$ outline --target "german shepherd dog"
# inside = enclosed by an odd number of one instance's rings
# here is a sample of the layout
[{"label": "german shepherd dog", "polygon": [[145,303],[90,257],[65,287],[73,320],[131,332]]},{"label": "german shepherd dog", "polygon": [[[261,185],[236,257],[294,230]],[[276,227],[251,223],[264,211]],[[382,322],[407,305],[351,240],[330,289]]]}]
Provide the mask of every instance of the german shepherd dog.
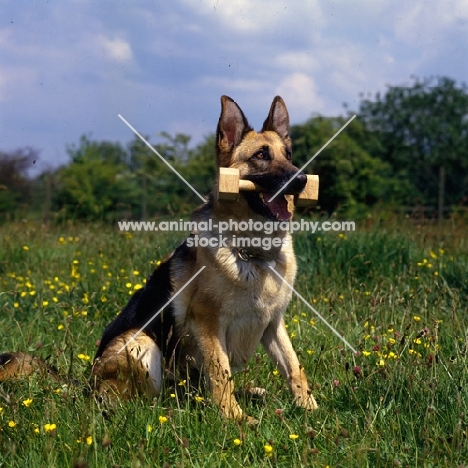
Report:
[{"label": "german shepherd dog", "polygon": [[[209,195],[206,202],[194,211],[192,218],[198,226],[211,220],[213,230],[195,231],[156,269],[142,289],[137,291],[123,310],[105,329],[93,365],[91,383],[99,395],[110,398],[114,396],[129,398],[139,395],[159,396],[164,376],[172,379],[188,377],[193,385],[202,382],[209,388],[213,401],[225,416],[239,421],[245,417],[235,397],[232,373],[242,368],[261,343],[287,382],[297,405],[310,410],[318,408],[309,388],[305,372],[299,362],[286,330],[283,315],[292,295],[289,285],[293,284],[297,269],[290,233],[278,226],[280,221],[289,221],[293,210],[292,196],[304,190],[307,178],[291,162],[292,157],[288,111],[281,97],[275,97],[261,132],[254,132],[240,108],[230,97],[221,96],[222,109],[217,129],[216,157],[218,167],[238,168],[241,178],[252,181],[259,189],[254,192],[241,192],[239,200],[233,203],[218,200],[216,187]],[[15,373],[12,366],[29,365],[24,357],[9,353],[0,358],[0,381],[3,375],[12,377]],[[235,222],[248,221],[269,223],[275,228],[266,232],[238,230]],[[247,247],[238,247],[236,241],[239,237],[248,238]],[[222,234],[218,227],[223,222],[230,223],[230,229]],[[279,195],[270,201],[278,190]]]}]

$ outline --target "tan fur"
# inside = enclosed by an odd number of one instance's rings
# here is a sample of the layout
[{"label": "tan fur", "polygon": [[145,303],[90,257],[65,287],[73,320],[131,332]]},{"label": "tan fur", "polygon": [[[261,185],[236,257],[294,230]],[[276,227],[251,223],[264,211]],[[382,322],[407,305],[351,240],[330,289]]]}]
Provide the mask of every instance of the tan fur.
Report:
[{"label": "tan fur", "polygon": [[[317,404],[309,389],[306,376],[292,347],[282,316],[291,298],[291,290],[268,268],[272,266],[289,284],[293,284],[297,269],[290,233],[278,230],[269,236],[286,239],[289,245],[267,251],[260,249],[249,249],[254,258],[248,262],[240,261],[230,248],[198,248],[195,260],[189,264],[175,260],[172,272],[176,290],[183,286],[203,266],[207,267],[174,302],[176,318],[185,335],[189,336],[187,345],[198,366],[203,365],[209,377],[209,383],[214,401],[229,418],[240,419],[244,414],[235,400],[231,372],[242,368],[261,342],[269,355],[287,381],[297,405],[309,409],[315,409]],[[284,152],[285,141],[275,132],[268,131],[261,133],[250,131],[232,153],[228,166],[238,168],[242,178],[249,174],[248,160],[252,154],[264,145],[268,145],[272,155],[271,171],[285,163]],[[194,212],[193,220],[206,222],[209,216],[214,224],[231,219],[240,220],[251,218],[255,221],[266,221],[259,215],[253,214],[242,197],[236,204],[216,202],[209,214],[202,210]],[[259,237],[259,232],[231,232],[223,234],[228,236]],[[217,237],[219,233],[215,230],[196,234],[207,237]],[[228,155],[224,144],[224,162]]]},{"label": "tan fur", "polygon": [[[275,270],[290,285],[294,283],[297,267],[290,234],[280,228],[270,233],[232,229],[223,233],[227,246],[205,247],[189,246],[190,237],[161,264],[142,290],[135,294],[119,316],[106,327],[92,370],[92,384],[101,396],[112,399],[115,395],[127,398],[138,396],[157,397],[161,391],[164,355],[167,374],[174,377],[188,365],[188,374],[200,372],[211,392],[213,401],[225,416],[239,421],[245,416],[235,397],[232,374],[243,368],[260,343],[287,382],[297,405],[312,410],[318,406],[308,387],[306,375],[294,351],[282,317],[292,297],[291,289],[270,268]],[[219,202],[213,191],[205,204],[193,211],[192,221],[213,221],[213,231],[193,232],[192,236],[207,239],[217,239],[221,233],[215,226],[221,222],[250,220],[264,222],[273,217],[273,212],[263,209],[264,193],[271,197],[277,183],[279,191],[298,169],[291,163],[291,142],[289,136],[289,117],[284,103],[280,97],[275,98],[261,132],[253,132],[239,107],[230,98],[222,96],[222,110],[217,133],[217,166],[239,168],[241,178],[257,177],[264,191],[263,195],[241,196],[236,203]],[[15,377],[20,370],[27,373],[36,366],[43,367],[39,360],[18,356],[0,368],[0,379]],[[237,237],[258,238],[263,240],[280,239],[283,243],[265,250],[260,246],[251,246],[246,250],[238,248],[234,241]],[[286,205],[289,213],[293,210],[292,197],[305,187],[300,181],[275,212],[279,215]],[[154,315],[172,294],[172,304],[154,320]],[[153,321],[140,333],[139,326],[148,320]],[[192,281],[193,276],[203,267],[203,271]]]},{"label": "tan fur", "polygon": [[0,382],[8,380],[23,380],[34,374],[41,376],[51,376],[56,379],[56,371],[51,367],[41,358],[22,352],[18,352],[14,353],[6,353],[0,356]]},{"label": "tan fur", "polygon": [[105,350],[102,356],[94,361],[91,380],[93,386],[101,397],[112,400],[116,395],[125,399],[129,399],[136,396],[157,397],[161,386],[161,354],[154,341],[144,332],[137,334],[138,329],[131,329],[112,340]]}]

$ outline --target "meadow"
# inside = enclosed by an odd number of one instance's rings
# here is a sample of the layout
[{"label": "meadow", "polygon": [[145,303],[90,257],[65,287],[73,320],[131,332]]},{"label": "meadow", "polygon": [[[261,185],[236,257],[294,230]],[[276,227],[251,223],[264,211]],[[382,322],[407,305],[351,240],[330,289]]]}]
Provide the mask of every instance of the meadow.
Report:
[{"label": "meadow", "polygon": [[358,225],[357,232],[316,234],[296,233],[295,244],[299,267],[296,288],[359,353],[354,354],[298,299],[294,297],[286,314],[288,331],[307,373],[320,408],[311,414],[295,408],[286,385],[261,348],[235,380],[238,387],[254,384],[268,389],[265,401],[241,401],[243,408],[260,422],[254,427],[225,420],[213,407],[208,394],[188,392],[184,379],[173,388],[166,388],[158,400],[123,402],[111,407],[102,407],[85,392],[93,357],[104,327],[121,309],[135,290],[144,286],[145,278],[182,238],[183,234],[123,233],[108,225],[67,223],[61,226],[45,226],[27,221],[0,226],[0,351],[28,351],[44,358],[57,368],[62,377],[34,375],[29,380],[0,383],[0,466],[5,467],[164,467],[390,467],[468,467],[468,371],[467,367],[468,259],[467,222],[445,221],[439,225],[420,225],[402,221]]}]

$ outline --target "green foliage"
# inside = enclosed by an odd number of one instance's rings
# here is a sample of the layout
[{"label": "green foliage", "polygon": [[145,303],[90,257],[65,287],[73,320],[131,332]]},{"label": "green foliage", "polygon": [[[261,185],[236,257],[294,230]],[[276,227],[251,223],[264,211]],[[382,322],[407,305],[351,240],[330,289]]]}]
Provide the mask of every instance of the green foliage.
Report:
[{"label": "green foliage", "polygon": [[9,153],[5,152],[0,152],[0,222],[24,215],[31,202],[31,195],[34,190],[34,183],[28,179],[27,171],[31,168],[33,164],[38,157],[37,151],[31,148],[22,148]]},{"label": "green foliage", "polygon": [[[468,199],[468,88],[448,78],[414,80],[406,86],[390,86],[383,95],[362,99],[356,119],[311,162],[305,171],[320,175],[319,209],[328,213],[335,212],[358,219],[367,216],[376,204],[388,212],[402,206],[426,205],[435,212],[440,193],[444,192],[445,204],[462,213]],[[26,216],[29,210],[31,217],[49,219],[55,214],[61,219],[103,220],[112,221],[119,219],[152,219],[189,213],[201,200],[173,169],[203,196],[211,190],[216,175],[214,134],[209,135],[196,147],[190,146],[191,136],[159,132],[155,143],[149,140],[152,149],[137,136],[125,146],[118,143],[92,140],[84,135],[78,143],[67,148],[70,163],[55,171],[48,171],[33,179],[28,178],[27,171],[36,155],[28,147],[10,154],[0,153],[0,221]],[[315,116],[303,124],[293,126],[291,130],[295,163],[301,167],[340,129],[347,119],[340,117],[325,117]]]},{"label": "green foliage", "polygon": [[389,163],[394,174],[401,180],[406,180],[411,184],[404,189],[405,202],[412,204],[417,202],[437,206],[437,201],[440,167],[445,166],[447,182],[445,196],[447,204],[460,204],[468,195],[468,88],[464,85],[457,86],[454,80],[445,77],[436,79],[414,79],[410,86],[390,86],[383,96],[378,93],[373,100],[362,100],[358,116],[378,141],[371,150],[373,155]]},{"label": "green foliage", "polygon": [[132,179],[129,175],[126,165],[127,155],[121,146],[115,143],[90,141],[87,137],[82,137],[79,147],[69,147],[71,163],[59,170],[56,176],[58,187],[55,197],[55,203],[65,218],[96,220],[104,220],[113,219],[125,209],[131,209],[132,203],[135,203],[135,192],[132,185]]},{"label": "green foliage", "polygon": [[158,400],[122,402],[111,408],[101,406],[85,394],[92,358],[103,329],[155,267],[156,262],[166,256],[182,238],[154,233],[122,234],[103,224],[39,228],[35,223],[12,223],[0,229],[0,241],[3,256],[0,265],[0,325],[2,332],[2,350],[25,350],[48,359],[64,377],[61,382],[35,375],[25,381],[0,384],[0,465],[8,467],[77,466],[99,467],[106,466],[263,467],[312,467],[463,466],[468,458],[465,433],[468,429],[468,373],[466,363],[468,306],[464,276],[468,259],[467,226],[447,223],[438,231],[399,224],[343,234],[331,233],[316,235],[298,232],[295,241],[299,269],[295,287],[319,313],[360,352],[355,356],[338,339],[300,299],[293,299],[285,317],[290,336],[311,381],[320,410],[309,414],[293,407],[289,389],[261,348],[244,371],[234,377],[237,388],[253,384],[266,387],[267,399],[258,403],[241,401],[242,407],[260,422],[255,429],[223,419],[212,405],[208,394],[190,394],[184,385],[165,389]]},{"label": "green foliage", "polygon": [[[326,147],[304,170],[310,173],[318,174],[320,178],[319,204],[321,209],[330,212],[337,210],[356,216],[365,214],[367,208],[382,200],[389,201],[393,195],[395,182],[389,175],[390,171],[390,165],[371,155],[352,135],[365,132],[361,124],[356,118],[351,125]],[[345,122],[342,118],[313,117],[304,124],[293,126],[291,130],[291,135],[293,142],[293,157],[295,164],[301,167],[340,129]]]}]

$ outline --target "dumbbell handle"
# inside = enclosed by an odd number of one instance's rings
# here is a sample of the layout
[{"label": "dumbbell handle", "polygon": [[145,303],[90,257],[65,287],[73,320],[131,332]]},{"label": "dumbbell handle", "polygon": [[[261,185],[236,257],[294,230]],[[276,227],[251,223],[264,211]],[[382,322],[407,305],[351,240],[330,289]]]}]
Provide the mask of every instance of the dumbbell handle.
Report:
[{"label": "dumbbell handle", "polygon": [[254,191],[258,190],[257,187],[252,181],[248,180],[240,179],[239,182],[239,191]]},{"label": "dumbbell handle", "polygon": [[[218,186],[217,199],[225,201],[236,201],[240,191],[256,191],[259,189],[252,181],[240,179],[239,169],[233,168],[220,168]],[[319,179],[317,175],[307,175],[307,184],[304,190],[299,195],[294,197],[296,205],[309,207],[315,205],[318,199],[318,191]]]}]

